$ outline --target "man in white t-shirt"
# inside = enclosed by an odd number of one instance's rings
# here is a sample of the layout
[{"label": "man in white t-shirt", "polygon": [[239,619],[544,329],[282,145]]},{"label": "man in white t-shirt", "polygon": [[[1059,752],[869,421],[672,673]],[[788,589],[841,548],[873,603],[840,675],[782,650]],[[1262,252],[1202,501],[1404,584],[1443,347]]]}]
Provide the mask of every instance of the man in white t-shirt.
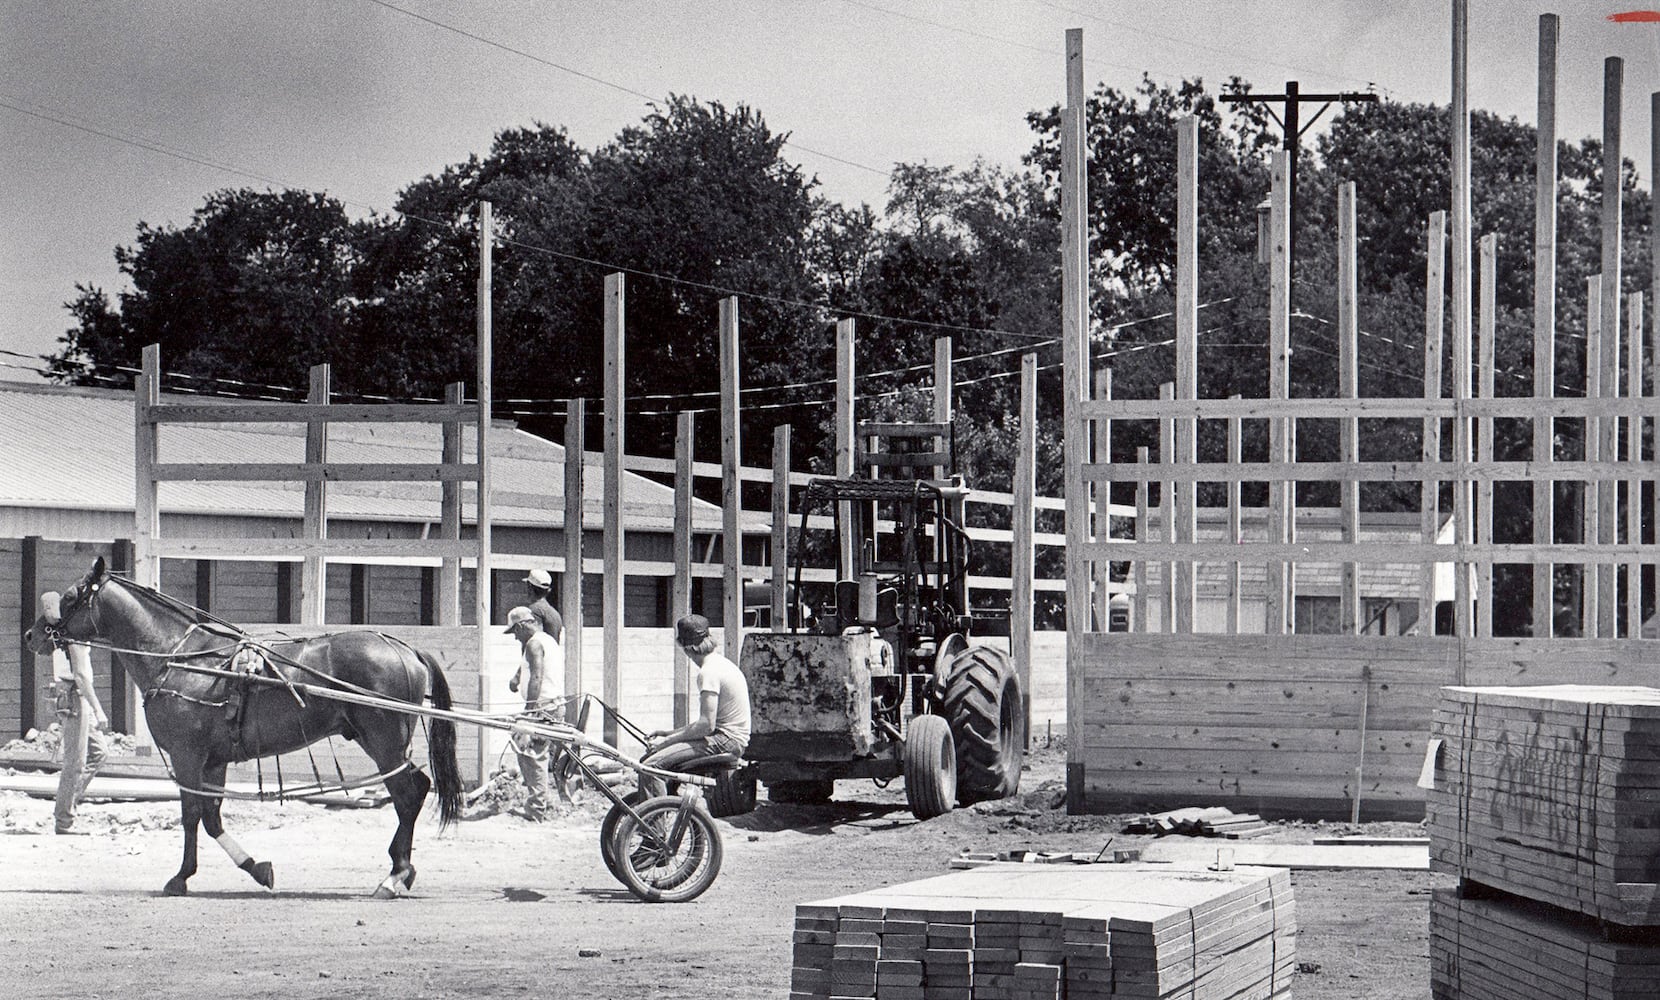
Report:
[{"label": "man in white t-shirt", "polygon": [[[679,770],[682,764],[695,758],[727,753],[743,754],[750,737],[751,726],[749,693],[746,680],[737,665],[717,651],[718,645],[711,635],[709,623],[703,616],[693,614],[681,618],[675,625],[676,640],[695,666],[699,712],[687,725],[671,730],[659,730],[648,734],[648,753],[642,762],[670,771]],[[662,794],[664,787],[661,780],[642,774],[639,786],[652,795]]]},{"label": "man in white t-shirt", "polygon": [[[535,721],[553,721],[548,712],[559,707],[561,699],[559,690],[551,681],[562,658],[559,645],[542,627],[541,621],[529,608],[521,606],[510,610],[506,632],[520,641],[523,654],[520,668],[509,681],[509,691],[522,694],[525,701],[524,716]],[[534,823],[547,819],[550,809],[548,770],[551,747],[548,740],[517,732],[512,739],[527,793],[525,816]]]}]

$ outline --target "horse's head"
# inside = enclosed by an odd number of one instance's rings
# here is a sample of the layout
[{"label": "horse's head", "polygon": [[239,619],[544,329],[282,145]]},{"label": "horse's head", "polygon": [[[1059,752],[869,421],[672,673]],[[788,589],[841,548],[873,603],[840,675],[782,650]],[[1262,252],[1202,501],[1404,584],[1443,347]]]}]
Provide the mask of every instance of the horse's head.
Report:
[{"label": "horse's head", "polygon": [[47,592],[41,595],[39,615],[31,627],[24,632],[23,641],[36,654],[49,654],[56,643],[65,640],[88,640],[96,637],[98,631],[93,614],[97,596],[110,580],[105,561],[100,556],[86,575],[65,593]]}]

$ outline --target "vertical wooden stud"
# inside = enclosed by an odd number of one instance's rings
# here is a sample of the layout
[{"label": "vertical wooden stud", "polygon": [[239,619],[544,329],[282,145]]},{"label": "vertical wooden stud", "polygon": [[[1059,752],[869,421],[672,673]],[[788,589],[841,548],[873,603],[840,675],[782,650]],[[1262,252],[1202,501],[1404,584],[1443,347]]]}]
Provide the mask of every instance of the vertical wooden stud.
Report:
[{"label": "vertical wooden stud", "polygon": [[[626,302],[625,275],[616,273],[606,276],[604,298],[604,333],[605,341],[603,507],[602,579],[603,663],[602,697],[610,706],[619,707],[621,642],[624,618],[625,560],[623,509],[623,456],[626,439]],[[614,746],[618,740],[618,726],[607,712],[603,738]]]}]

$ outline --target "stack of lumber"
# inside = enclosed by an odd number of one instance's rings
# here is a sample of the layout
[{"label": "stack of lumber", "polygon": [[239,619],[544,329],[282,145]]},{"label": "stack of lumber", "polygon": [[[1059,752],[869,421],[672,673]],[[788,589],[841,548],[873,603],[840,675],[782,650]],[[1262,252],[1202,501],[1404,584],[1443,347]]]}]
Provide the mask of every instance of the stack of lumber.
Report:
[{"label": "stack of lumber", "polygon": [[1460,898],[1456,889],[1435,890],[1431,905],[1431,979],[1435,998],[1529,997],[1539,1000],[1649,1000],[1660,995],[1660,947],[1609,942],[1590,922],[1564,919],[1563,914],[1513,901]]},{"label": "stack of lumber", "polygon": [[1434,714],[1428,807],[1431,866],[1460,876],[1459,890],[1435,893],[1431,903],[1432,986],[1438,1000],[1525,997],[1628,998],[1660,996],[1660,907],[1656,903],[1660,840],[1660,689],[1562,685],[1544,687],[1446,688]]},{"label": "stack of lumber", "polygon": [[1427,801],[1432,867],[1477,883],[1623,925],[1660,925],[1655,883],[1660,880],[1660,689],[1562,685],[1545,687],[1447,688],[1435,710],[1432,737],[1443,742]]},{"label": "stack of lumber", "polygon": [[1239,839],[1258,836],[1272,831],[1273,827],[1265,822],[1256,814],[1236,814],[1225,807],[1191,807],[1135,817],[1128,821],[1121,831],[1125,833],[1163,836],[1173,834],[1202,837],[1220,837],[1230,839]]},{"label": "stack of lumber", "polygon": [[1032,1000],[1201,997],[1211,1000],[1288,998],[1295,961],[1295,914],[1287,872],[1241,868],[1226,872],[1136,864],[1061,869],[1017,863],[988,865],[909,883],[797,906],[791,996],[795,1000],[853,997],[877,1000]]}]

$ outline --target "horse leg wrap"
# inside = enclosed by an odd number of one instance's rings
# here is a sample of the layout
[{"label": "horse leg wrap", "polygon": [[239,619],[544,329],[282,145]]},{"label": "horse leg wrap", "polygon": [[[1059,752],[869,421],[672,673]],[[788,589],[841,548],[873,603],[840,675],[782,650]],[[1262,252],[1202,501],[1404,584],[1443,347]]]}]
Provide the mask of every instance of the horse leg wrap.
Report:
[{"label": "horse leg wrap", "polygon": [[383,899],[395,898],[403,895],[406,890],[406,886],[399,874],[395,872],[382,881],[373,894],[374,898]]},{"label": "horse leg wrap", "polygon": [[221,833],[215,839],[221,847],[227,854],[235,865],[244,869],[248,867],[252,861],[251,856],[227,833]]}]

